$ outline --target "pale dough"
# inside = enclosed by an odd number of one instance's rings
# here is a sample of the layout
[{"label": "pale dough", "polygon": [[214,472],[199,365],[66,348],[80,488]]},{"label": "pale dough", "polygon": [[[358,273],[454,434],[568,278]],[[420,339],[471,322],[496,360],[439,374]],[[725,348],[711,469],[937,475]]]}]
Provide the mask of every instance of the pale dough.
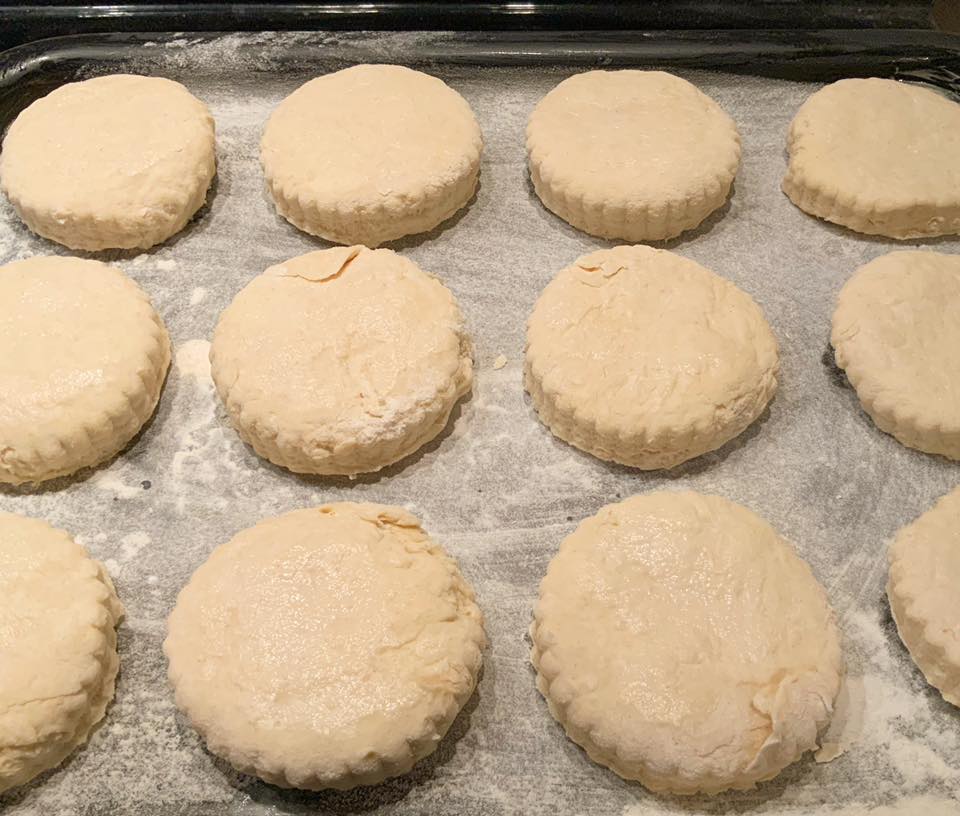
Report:
[{"label": "pale dough", "polygon": [[261,159],[266,179],[279,213],[298,228],[336,243],[374,246],[409,234],[429,231],[466,205],[476,189],[483,144],[480,129],[467,102],[440,79],[396,65],[358,65],[314,79],[299,88],[277,107],[266,125],[261,144]]},{"label": "pale dough", "polygon": [[892,79],[842,79],[814,93],[800,108],[788,131],[789,164],[782,187],[793,203],[806,212],[858,232],[904,239],[960,233],[960,105],[931,90]]},{"label": "pale dough", "polygon": [[260,455],[295,472],[350,475],[378,470],[408,455],[441,433],[456,402],[472,387],[472,352],[459,309],[450,291],[407,259],[387,249],[373,250],[358,246],[315,251],[274,266],[248,284],[221,315],[211,346],[212,377],[238,432]]},{"label": "pale dough", "polygon": [[56,765],[86,740],[113,697],[119,662],[115,629],[124,612],[104,567],[90,557],[68,534],[38,520],[0,511],[0,720],[0,792],[22,784]]},{"label": "pale dough", "polygon": [[65,257],[41,256],[0,266],[0,483],[40,482],[106,461],[125,447],[154,412],[171,358],[168,333],[146,294],[118,269],[96,261]]},{"label": "pale dough", "polygon": [[204,738],[209,749],[241,770],[283,787],[344,789],[375,783],[410,770],[417,761],[433,752],[476,686],[485,640],[482,617],[472,592],[453,561],[423,532],[417,519],[401,508],[370,504],[337,503],[296,511],[260,522],[214,551],[179,595],[164,646],[177,703]]},{"label": "pale dough", "polygon": [[911,448],[960,460],[960,270],[960,256],[923,251],[900,251],[883,255],[860,268],[841,290],[833,317],[831,340],[838,365],[845,370],[863,407],[878,427]]},{"label": "pale dough", "polygon": [[658,491],[604,507],[564,540],[541,585],[531,633],[538,686],[555,718],[593,760],[655,791],[687,794],[749,788],[773,776],[816,746],[819,733],[830,720],[843,669],[839,635],[825,594],[808,567],[766,522],[748,510],[721,497]]},{"label": "pale dough", "polygon": [[525,384],[541,420],[561,439],[600,458],[643,469],[667,468],[715,449],[739,434],[760,415],[776,390],[779,360],[776,340],[756,303],[735,285],[682,256],[642,246],[623,246],[586,255],[559,273],[543,291],[528,322]]},{"label": "pale dough", "polygon": [[740,162],[740,140],[734,121],[710,98],[682,78],[658,71],[620,70],[584,72],[564,80],[540,101],[529,120],[526,139],[530,173],[536,193],[547,208],[577,228],[596,236],[636,241],[668,239],[696,226],[726,201]]},{"label": "pale dough", "polygon": [[887,590],[890,605],[901,639],[929,683],[939,690],[944,699],[960,707],[960,487],[938,500],[933,508],[899,531],[889,550],[890,569]]},{"label": "pale dough", "polygon": [[148,248],[179,232],[202,205],[215,171],[215,124],[206,106],[179,83],[163,78],[116,74],[64,85],[30,105],[16,118],[5,137],[0,158],[0,186],[28,227],[39,235],[75,249],[96,251],[108,248]]}]

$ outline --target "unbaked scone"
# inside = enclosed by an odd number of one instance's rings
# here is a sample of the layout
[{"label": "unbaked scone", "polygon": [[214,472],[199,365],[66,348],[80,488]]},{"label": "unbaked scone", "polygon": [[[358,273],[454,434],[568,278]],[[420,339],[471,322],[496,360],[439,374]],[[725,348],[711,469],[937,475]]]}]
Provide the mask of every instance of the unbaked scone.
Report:
[{"label": "unbaked scone", "polygon": [[740,140],[734,121],[710,98],[684,79],[659,71],[620,70],[583,72],[564,80],[539,102],[529,120],[525,137],[533,187],[545,206],[570,224],[592,235],[632,241],[652,241],[670,238],[696,226],[726,201],[740,162]]},{"label": "unbaked scone", "polygon": [[930,684],[939,690],[944,699],[960,707],[960,487],[938,500],[933,508],[899,531],[889,550],[890,568],[887,593],[898,631],[912,658]]},{"label": "unbaked scone", "polygon": [[809,214],[863,233],[905,239],[960,233],[960,105],[933,90],[894,80],[871,78],[841,80],[826,86],[809,97],[796,114],[788,133],[789,165],[781,187],[794,204]]},{"label": "unbaked scone", "polygon": [[765,521],[741,506],[719,497],[687,492],[655,492],[604,507],[563,541],[543,580],[531,632],[538,686],[555,718],[593,760],[657,792],[687,794],[749,788],[773,776],[817,745],[818,736],[830,719],[843,672],[839,635],[826,595],[807,565]]},{"label": "unbaked scone", "polygon": [[204,202],[215,171],[215,125],[207,107],[179,83],[163,78],[119,74],[66,84],[28,106],[9,127],[0,155],[0,186],[28,227],[39,235],[74,249],[97,251],[108,248],[148,248],[179,232]]},{"label": "unbaked scone", "polygon": [[220,317],[211,346],[212,377],[240,437],[271,462],[301,473],[352,475],[375,471],[400,460],[437,436],[446,424],[454,406],[472,385],[472,351],[455,298],[442,284],[411,261],[387,249],[373,250],[359,246],[311,252],[270,268],[244,288]]},{"label": "unbaked scone", "polygon": [[68,534],[38,520],[0,511],[0,726],[0,792],[25,783],[44,771],[56,766],[77,747],[84,743],[112,700],[119,663],[115,628],[124,613],[105,568],[90,557]]},{"label": "unbaked scone", "polygon": [[455,564],[422,529],[418,520],[401,508],[372,504],[334,503],[266,519],[215,550],[182,591],[169,620],[169,633],[164,645],[177,703],[212,750],[239,770],[280,786],[315,789],[368,786],[410,770],[417,761],[433,752],[476,686],[485,640],[482,617],[472,591]]},{"label": "unbaked scone", "polygon": [[145,292],[118,269],[96,261],[65,257],[41,256],[0,266],[0,483],[40,482],[104,462],[126,446],[154,412],[170,360],[170,345],[167,331]]},{"label": "unbaked scone", "polygon": [[309,81],[289,96],[272,112],[261,141],[261,162],[278,213],[300,229],[336,243],[374,246],[406,235],[431,230],[467,204],[476,189],[483,143],[480,130],[468,102],[440,79],[404,67],[392,65],[358,65]]},{"label": "unbaked scone", "polygon": [[623,246],[586,255],[558,274],[543,291],[528,322],[524,383],[540,418],[558,438],[600,458],[643,469],[667,468],[718,448],[744,430],[760,415],[776,390],[779,364],[777,342],[758,305],[735,285],[684,257],[643,246]]},{"label": "unbaked scone", "polygon": [[960,271],[960,256],[923,251],[898,251],[879,257],[860,268],[841,290],[832,322],[831,340],[838,366],[844,369],[862,405],[877,426],[911,448],[960,460]]}]

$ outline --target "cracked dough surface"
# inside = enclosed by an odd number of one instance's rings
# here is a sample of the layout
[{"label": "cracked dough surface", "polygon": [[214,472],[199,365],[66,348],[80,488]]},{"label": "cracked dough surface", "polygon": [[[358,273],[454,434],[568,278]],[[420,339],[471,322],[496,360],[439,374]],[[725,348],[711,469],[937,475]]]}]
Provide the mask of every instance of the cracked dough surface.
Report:
[{"label": "cracked dough surface", "polygon": [[0,186],[28,227],[39,235],[75,249],[96,251],[107,248],[148,248],[179,232],[202,205],[215,171],[214,123],[207,107],[179,83],[163,78],[117,74],[66,84],[28,106],[11,125],[0,153]]},{"label": "cracked dough surface", "polygon": [[873,78],[839,80],[812,94],[797,112],[788,132],[789,165],[782,186],[789,198],[805,212],[862,233],[905,239],[960,233],[960,105],[933,90],[894,80]]},{"label": "cracked dough surface", "polygon": [[735,285],[684,257],[642,246],[623,246],[586,255],[558,274],[543,291],[528,322],[525,384],[541,420],[561,439],[600,458],[643,469],[668,468],[719,447],[742,432],[762,412],[776,390],[779,360],[776,340],[757,304]]},{"label": "cracked dough surface", "polygon": [[526,140],[531,178],[538,196],[547,208],[577,228],[596,236],[633,241],[666,240],[696,226],[725,202],[740,163],[740,142],[735,123],[714,101],[684,79],[659,71],[587,71],[564,80],[540,101],[529,119]]},{"label": "cracked dough surface", "polygon": [[765,521],[743,507],[720,497],[687,492],[654,492],[606,506],[563,541],[542,582],[531,633],[538,686],[555,718],[593,760],[655,791],[687,794],[748,788],[773,776],[816,746],[818,735],[831,717],[842,674],[840,639],[826,595],[807,565]]},{"label": "cracked dough surface", "polygon": [[887,590],[890,605],[901,638],[914,661],[930,684],[939,690],[944,699],[960,707],[960,549],[960,487],[938,500],[933,508],[899,531],[889,550],[890,569]]},{"label": "cracked dough surface", "polygon": [[429,231],[467,204],[477,186],[483,140],[471,108],[464,98],[438,78],[397,65],[358,65],[308,81],[277,106],[265,128],[261,144],[261,161],[278,213],[300,229],[337,243],[374,246],[409,234]]},{"label": "cracked dough surface", "polygon": [[0,267],[0,400],[0,483],[40,482],[98,464],[122,450],[144,425],[155,409],[170,360],[170,346],[167,331],[145,292],[118,269],[96,261],[67,257],[39,256]]},{"label": "cracked dough surface", "polygon": [[106,570],[66,533],[35,519],[0,511],[0,721],[0,792],[21,785],[56,765],[87,739],[93,727],[102,719],[113,694],[118,665],[115,628],[124,613]]},{"label": "cracked dough surface", "polygon": [[860,267],[841,290],[833,317],[831,339],[838,366],[844,369],[865,411],[880,429],[896,437],[903,445],[960,460],[960,311],[960,256],[924,251],[897,251],[880,257]]},{"label": "cracked dough surface", "polygon": [[205,739],[209,749],[240,770],[281,786],[314,789],[367,786],[409,771],[418,760],[433,752],[476,686],[485,639],[481,615],[470,588],[451,559],[424,533],[417,519],[401,508],[370,504],[336,503],[270,518],[242,532],[214,552],[182,590],[170,619],[165,649],[177,703]]},{"label": "cracked dough surface", "polygon": [[260,455],[295,472],[348,475],[376,471],[412,453],[442,432],[457,401],[472,385],[472,351],[457,304],[449,290],[409,260],[389,250],[354,247],[315,251],[273,266],[245,287],[221,316],[211,346],[212,376],[239,435]]}]

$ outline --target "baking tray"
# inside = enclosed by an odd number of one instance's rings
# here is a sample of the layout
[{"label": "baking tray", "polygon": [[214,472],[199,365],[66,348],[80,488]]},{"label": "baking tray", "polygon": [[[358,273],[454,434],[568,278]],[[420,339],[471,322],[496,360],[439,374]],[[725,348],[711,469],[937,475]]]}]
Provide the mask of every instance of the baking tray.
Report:
[{"label": "baking tray", "polygon": [[[722,32],[505,35],[414,33],[394,34],[107,35],[47,40],[0,54],[0,120],[4,125],[31,100],[66,81],[122,70],[181,80],[212,108],[218,127],[218,176],[207,205],[181,234],[151,251],[98,253],[121,267],[149,292],[171,331],[176,355],[155,418],[124,453],[105,467],[35,488],[0,488],[0,508],[42,517],[71,531],[109,567],[128,612],[120,631],[121,672],[115,702],[87,746],[33,784],[0,797],[0,810],[12,814],[200,814],[361,813],[499,814],[852,813],[850,806],[896,805],[903,814],[960,814],[960,714],[926,685],[897,638],[884,597],[886,541],[960,481],[960,465],[907,449],[874,428],[832,360],[827,341],[834,296],[857,266],[904,243],[858,235],[804,215],[780,193],[785,131],[797,107],[821,82],[852,75],[900,76],[957,91],[960,51],[956,38],[922,32]],[[458,297],[476,344],[476,384],[441,437],[400,465],[354,480],[298,477],[261,460],[239,441],[213,394],[204,357],[217,315],[244,284],[272,263],[325,245],[275,216],[258,166],[258,134],[274,105],[309,77],[361,61],[398,61],[439,75],[469,99],[486,137],[480,188],[473,203],[440,229],[390,244],[442,279]],[[697,229],[665,244],[733,280],[761,304],[781,343],[782,387],[762,419],[726,447],[667,472],[643,473],[603,463],[556,440],[537,421],[520,384],[525,320],[542,286],[580,254],[611,244],[576,231],[545,210],[532,193],[525,167],[523,128],[534,103],[563,77],[591,66],[665,67],[696,82],[738,121],[744,160],[729,203]],[[758,511],[795,544],[828,590],[844,634],[848,676],[831,738],[847,750],[830,764],[807,758],[752,792],[686,799],[655,796],[589,761],[550,717],[534,686],[525,633],[539,580],[563,536],[611,500],[658,488],[716,492]],[[257,520],[290,509],[343,499],[406,504],[455,557],[478,592],[491,641],[478,689],[438,750],[408,775],[369,789],[315,794],[277,789],[233,772],[205,750],[173,706],[161,651],[166,619],[179,589],[214,547]],[[0,206],[0,262],[67,250],[29,234],[5,201]],[[941,251],[960,251],[957,238],[922,242]]]}]

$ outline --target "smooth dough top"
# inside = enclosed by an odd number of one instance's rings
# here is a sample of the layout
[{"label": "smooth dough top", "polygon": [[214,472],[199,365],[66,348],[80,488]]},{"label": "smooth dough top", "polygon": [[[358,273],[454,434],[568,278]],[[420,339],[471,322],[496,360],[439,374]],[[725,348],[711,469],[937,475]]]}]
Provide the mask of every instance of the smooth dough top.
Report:
[{"label": "smooth dough top", "polygon": [[655,789],[716,792],[729,787],[746,787],[772,776],[817,743],[818,731],[829,720],[842,673],[840,639],[827,598],[808,567],[765,521],[741,506],[722,498],[691,493],[655,492],[604,507],[563,542],[542,583],[534,630],[541,675],[551,682],[549,696],[573,726],[587,733],[608,766]]},{"label": "smooth dough top", "polygon": [[449,290],[406,258],[386,249],[372,250],[360,246],[315,251],[274,266],[248,284],[221,316],[210,351],[215,382],[235,408],[259,424],[303,439],[308,448],[333,450],[346,441],[362,445],[404,435],[445,394],[454,400],[472,380],[472,360],[459,309]]},{"label": "smooth dough top", "polygon": [[442,722],[444,732],[475,684],[485,640],[480,611],[454,562],[423,532],[416,518],[400,508],[369,504],[338,503],[293,512],[261,522],[215,550],[182,591],[171,616],[165,648],[178,701],[213,750],[240,767],[253,766],[297,787],[321,787],[364,772],[379,761],[402,759],[415,742]]},{"label": "smooth dough top", "polygon": [[544,391],[559,394],[576,409],[578,419],[596,425],[604,434],[615,435],[621,429],[643,429],[650,439],[675,433],[677,428],[708,428],[722,412],[759,393],[772,393],[778,369],[777,342],[757,304],[734,284],[684,257],[643,246],[623,246],[586,255],[558,274],[543,291],[528,322],[527,358]]},{"label": "smooth dough top", "polygon": [[432,189],[443,190],[477,163],[482,147],[481,132],[467,101],[439,78],[396,65],[359,65],[311,80],[292,93],[275,109],[265,128],[261,144],[261,159],[273,184],[321,208],[348,210],[381,205],[386,199],[417,200]]},{"label": "smooth dough top", "polygon": [[797,112],[789,131],[790,173],[803,181],[804,186],[827,191],[838,191],[843,202],[858,200],[866,209],[899,210],[926,203],[948,208],[960,202],[960,105],[929,89],[893,80],[873,78],[841,80],[826,86],[809,97]]},{"label": "smooth dough top", "polygon": [[109,652],[113,650],[112,629],[123,613],[104,568],[66,533],[38,520],[0,511],[0,711],[0,791],[9,776],[18,782],[34,775],[29,766],[35,762],[46,768],[45,751],[55,753],[62,742],[75,743],[89,723],[90,707],[107,704],[100,698]]},{"label": "smooth dough top", "polygon": [[960,565],[960,487],[938,500],[934,507],[898,533],[889,550],[891,591],[904,606],[908,617],[922,623],[922,639],[944,653],[940,659],[944,666],[953,666],[957,688],[951,690],[954,696],[960,695]]},{"label": "smooth dough top", "polygon": [[163,78],[117,74],[64,85],[30,105],[12,124],[4,140],[0,161],[0,186],[25,209],[69,215],[102,215],[114,221],[129,222],[125,230],[134,233],[153,221],[150,211],[158,211],[157,220],[168,221],[190,207],[199,187],[206,190],[215,160],[214,124],[207,107],[179,83]]},{"label": "smooth dough top", "polygon": [[167,334],[147,295],[120,270],[97,261],[69,257],[41,256],[0,266],[0,469],[3,465],[3,445],[18,449],[43,451],[50,445],[58,445],[86,427],[99,427],[111,417],[129,414],[129,399],[149,399],[143,382],[156,382],[158,370],[165,366],[169,355]]},{"label": "smooth dough top", "polygon": [[604,199],[622,204],[632,199],[645,202],[683,202],[707,188],[728,184],[737,171],[740,155],[739,137],[733,120],[710,98],[684,79],[659,71],[620,70],[584,72],[568,78],[551,90],[539,103],[530,118],[527,130],[527,145],[531,159],[542,166],[554,185],[581,192],[593,206],[602,206]]},{"label": "smooth dough top", "polygon": [[906,422],[918,431],[957,438],[960,432],[960,256],[924,251],[897,251],[882,256],[861,267],[841,290],[833,319],[831,342],[841,365],[868,410],[898,418],[898,425]]}]

